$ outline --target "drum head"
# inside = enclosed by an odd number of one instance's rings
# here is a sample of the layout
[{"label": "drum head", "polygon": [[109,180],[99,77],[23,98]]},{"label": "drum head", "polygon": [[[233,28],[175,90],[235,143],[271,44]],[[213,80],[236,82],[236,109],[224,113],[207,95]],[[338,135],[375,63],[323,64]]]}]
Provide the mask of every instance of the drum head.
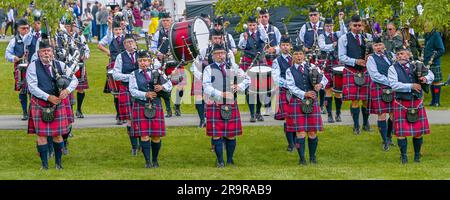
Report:
[{"label": "drum head", "polygon": [[192,31],[192,36],[194,36],[193,42],[197,50],[204,49],[208,48],[210,33],[209,28],[206,22],[201,18],[198,17],[194,19],[194,22]]},{"label": "drum head", "polygon": [[268,66],[255,66],[250,69],[249,70],[250,72],[255,73],[268,73],[272,71],[272,68]]}]

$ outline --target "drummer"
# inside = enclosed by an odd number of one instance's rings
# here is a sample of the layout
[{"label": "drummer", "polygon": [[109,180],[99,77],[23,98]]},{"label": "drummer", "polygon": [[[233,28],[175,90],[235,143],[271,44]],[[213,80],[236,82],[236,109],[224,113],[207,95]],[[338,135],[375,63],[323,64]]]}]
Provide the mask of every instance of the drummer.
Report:
[{"label": "drummer", "polygon": [[367,72],[365,56],[366,48],[366,44],[364,37],[361,33],[362,23],[360,16],[354,15],[350,21],[351,32],[348,33],[340,37],[338,43],[338,51],[339,59],[345,66],[343,73],[343,101],[352,101],[350,110],[354,123],[353,132],[356,136],[360,134],[360,126],[359,122],[360,108],[360,101],[362,101],[361,111],[363,116],[363,130],[370,131],[369,118],[369,113],[367,109],[367,101],[369,98],[369,88],[370,78]]},{"label": "drummer", "polygon": [[5,57],[8,62],[14,63],[14,73],[15,85],[14,87],[15,91],[19,91],[19,98],[23,113],[22,120],[28,120],[27,104],[28,98],[27,96],[28,90],[25,78],[25,74],[26,68],[21,70],[18,66],[21,62],[26,63],[26,56],[30,56],[32,55],[27,55],[25,50],[25,46],[30,44],[32,38],[30,33],[29,35],[29,25],[26,19],[21,19],[17,21],[16,26],[18,30],[18,34],[15,35],[13,39],[11,39],[6,49]]},{"label": "drummer", "polygon": [[[169,13],[160,13],[162,25],[161,28],[157,31],[153,37],[153,40],[151,45],[151,49],[161,62],[164,67],[166,63],[172,59],[170,55],[169,38],[169,33],[173,22],[172,18]],[[176,117],[181,115],[180,105],[181,99],[184,93],[184,83],[180,84],[177,82],[173,82],[173,85],[176,85],[176,101],[174,107]],[[163,98],[165,103],[166,109],[166,113],[167,111],[166,117],[172,117],[171,102],[170,95]],[[170,76],[173,71],[172,67],[170,69],[166,67],[165,70],[167,76]],[[181,66],[178,70],[182,71],[182,75],[184,75],[184,68]]]},{"label": "drummer", "polygon": [[[339,19],[340,31],[333,32],[334,23],[332,18],[325,18],[324,24],[325,32],[319,35],[318,42],[319,47],[321,51],[321,55],[322,59],[325,59],[326,65],[324,72],[325,75],[329,81],[325,88],[325,102],[326,110],[328,114],[328,123],[334,123],[335,119],[333,119],[332,106],[332,97],[333,93],[332,89],[333,85],[332,69],[338,66],[339,62],[338,55],[338,41],[339,37],[346,34],[347,30],[343,20],[344,16],[344,12],[339,12]],[[341,122],[341,119],[342,93],[336,93],[334,95],[335,103],[336,107],[336,122]]]},{"label": "drummer", "polygon": [[[250,16],[247,21],[248,28],[245,32],[240,35],[239,45],[238,46],[243,52],[241,59],[240,68],[246,72],[252,64],[253,60],[255,60],[254,66],[262,65],[266,65],[266,59],[262,56],[264,49],[265,41],[267,41],[268,37],[264,28],[261,24],[258,25],[256,18],[252,16]],[[249,121],[253,123],[257,121],[265,121],[261,113],[261,108],[262,104],[261,102],[265,100],[265,97],[259,97],[259,95],[250,95],[247,89],[246,96],[246,100],[249,107],[251,117]],[[255,112],[255,101],[257,101],[256,108],[256,115]]]},{"label": "drummer", "polygon": [[117,55],[114,68],[113,74],[114,80],[122,82],[119,88],[118,100],[119,110],[119,120],[127,120],[127,130],[130,140],[132,148],[131,151],[132,156],[136,156],[138,148],[138,140],[135,136],[132,129],[131,124],[131,117],[132,113],[131,106],[131,96],[128,88],[129,84],[129,79],[133,71],[139,69],[138,65],[136,49],[136,42],[131,34],[127,34],[124,39],[123,44],[126,50],[121,53]]},{"label": "drummer", "polygon": [[[97,47],[100,50],[108,56],[110,57],[109,69],[110,68],[114,68],[114,63],[116,59],[117,55],[124,51],[125,49],[123,45],[124,37],[123,33],[123,29],[121,26],[119,21],[114,21],[112,25],[113,29],[114,37],[110,37],[106,36],[102,38]],[[118,125],[122,124],[122,122],[119,118],[118,97],[115,95],[113,95],[114,99],[114,103],[116,111],[116,117],[117,123]],[[107,82],[106,81],[104,91],[105,93],[109,93],[112,89],[113,88],[108,88]],[[106,46],[110,46],[107,49]]]},{"label": "drummer", "polygon": [[[384,45],[380,37],[375,37],[373,47],[374,51],[375,52],[368,57],[367,68],[369,74],[372,81],[370,85],[370,89],[369,112],[372,114],[378,114],[378,119],[377,124],[379,129],[383,144],[383,151],[389,151],[389,145],[392,144],[392,135],[391,137],[392,130],[393,108],[393,95],[388,78],[388,69],[393,63],[392,59],[394,55],[392,55],[393,53],[386,50]],[[387,115],[389,115],[389,120],[386,122]],[[388,95],[391,99],[389,100]]]},{"label": "drummer", "polygon": [[[278,108],[274,118],[277,120],[285,120],[286,116],[289,106],[287,99],[286,94],[288,90],[286,82],[286,72],[292,65],[292,57],[290,53],[292,47],[291,45],[291,41],[288,35],[284,35],[281,39],[280,43],[281,55],[276,58],[273,62],[272,67],[272,78],[275,84],[278,84],[279,88],[278,97]],[[284,124],[284,130],[288,144],[287,150],[291,153],[294,149],[294,142],[295,132],[288,132],[286,128],[286,121]]]},{"label": "drummer", "polygon": [[[225,166],[223,155],[223,144],[225,144],[227,157],[227,165],[234,165],[233,157],[236,146],[236,136],[242,135],[242,128],[239,110],[238,108],[236,92],[239,91],[243,92],[248,87],[250,80],[248,76],[235,64],[227,65],[225,61],[226,53],[224,45],[215,45],[214,48],[213,56],[214,58],[214,63],[205,68],[203,76],[203,86],[205,90],[206,100],[206,119],[207,117],[206,132],[208,136],[210,136],[215,148],[215,151],[217,159],[217,167],[221,168]],[[238,84],[235,78],[236,75],[244,78],[242,82]],[[233,81],[229,80],[231,78],[235,79]],[[234,83],[231,86],[230,82]]]},{"label": "drummer", "polygon": [[[263,29],[268,37],[268,39],[266,42],[265,51],[265,55],[267,62],[268,66],[272,66],[273,61],[279,53],[279,46],[281,38],[281,34],[279,30],[275,25],[269,24],[270,19],[270,15],[268,9],[261,9],[259,12],[259,19],[260,25],[264,27],[264,29]],[[265,109],[264,116],[268,116],[272,113],[271,104],[271,93],[267,93],[267,95],[265,98]]]},{"label": "drummer", "polygon": [[231,49],[235,56],[237,53],[237,49],[236,44],[232,35],[231,34],[226,32],[226,28],[227,28],[226,24],[230,22],[226,21],[223,20],[225,19],[221,16],[218,16],[214,21],[214,25],[213,29],[217,30],[218,31],[222,31],[222,32],[225,37],[225,32],[227,35],[227,40],[225,41],[226,45],[226,48]]}]

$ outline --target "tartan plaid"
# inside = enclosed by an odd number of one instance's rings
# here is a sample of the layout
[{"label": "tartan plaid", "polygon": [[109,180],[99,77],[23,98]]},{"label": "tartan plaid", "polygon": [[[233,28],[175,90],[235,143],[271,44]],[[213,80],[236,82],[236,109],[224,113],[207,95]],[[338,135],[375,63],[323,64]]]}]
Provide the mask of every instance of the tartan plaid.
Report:
[{"label": "tartan plaid", "polygon": [[76,88],[76,90],[80,90],[89,89],[88,77],[87,72],[87,70],[85,74],[85,79],[83,80],[80,79],[82,78],[78,78],[79,83],[78,84]]},{"label": "tartan plaid", "polygon": [[135,101],[133,104],[132,111],[133,118],[132,121],[133,132],[135,137],[142,136],[155,136],[164,137],[166,134],[163,109],[160,101],[156,102],[155,105],[156,110],[156,114],[155,118],[151,119],[146,118],[144,114],[145,106]]},{"label": "tartan plaid", "polygon": [[[239,66],[244,72],[248,72],[247,71],[251,64],[253,60],[254,59],[244,56],[241,57],[241,62],[240,62]],[[260,65],[266,65],[267,61],[264,57],[262,60],[262,62],[260,62]]]},{"label": "tartan plaid", "polygon": [[[179,83],[172,81],[171,80],[173,86],[177,85],[184,86],[186,86],[187,83],[186,78],[186,71],[183,65],[181,65],[178,69],[178,70],[180,74],[183,78],[183,80]],[[168,76],[172,74],[175,69],[175,67],[170,67],[165,69],[165,74]]]},{"label": "tartan plaid", "polygon": [[292,96],[292,97],[289,103],[289,109],[286,116],[286,131],[291,132],[312,132],[323,131],[323,124],[321,116],[320,109],[317,102],[317,99],[314,100],[313,111],[311,114],[304,114],[301,109],[302,100],[296,97]]},{"label": "tartan plaid", "polygon": [[132,113],[131,110],[131,97],[130,92],[129,92],[127,87],[123,85],[120,85],[119,90],[118,98],[119,114],[119,119],[122,120],[130,120],[131,118]]},{"label": "tartan plaid", "polygon": [[40,136],[59,136],[63,135],[68,134],[70,124],[67,111],[67,105],[70,105],[68,98],[62,100],[60,104],[56,107],[55,112],[55,120],[49,123],[42,121],[42,110],[36,105],[40,105],[42,107],[47,107],[52,104],[33,96],[31,98],[28,125],[28,134],[36,134]]},{"label": "tartan plaid", "polygon": [[[428,120],[426,112],[421,99],[414,100],[414,102],[410,101],[396,99],[393,104],[394,114],[394,125],[395,135],[398,137],[406,137],[411,136],[416,137],[420,136],[424,134],[429,134],[430,132]],[[416,108],[420,103],[420,107],[418,109],[419,115],[419,119],[417,122],[413,123],[408,122],[406,117],[407,109],[403,108],[405,107],[407,108],[412,107]]]},{"label": "tartan plaid", "polygon": [[364,70],[364,72],[365,80],[366,84],[360,87],[355,84],[354,81],[354,76],[351,72],[355,73],[357,70],[350,68],[346,67],[343,72],[343,101],[352,100],[368,100],[369,98],[369,88],[371,80],[367,70]]},{"label": "tartan plaid", "polygon": [[73,93],[74,92],[70,93],[66,99],[68,99],[69,103],[64,105],[65,109],[66,108],[68,116],[69,123],[73,123],[74,121],[74,115],[72,105],[76,104],[75,103],[75,98],[73,94]]},{"label": "tartan plaid", "polygon": [[430,69],[433,73],[434,74],[434,78],[433,83],[438,83],[442,81],[443,80],[442,76],[441,67],[440,65],[432,65],[431,64]]},{"label": "tartan plaid", "polygon": [[337,59],[332,62],[329,61],[331,60],[327,60],[326,67],[324,71],[324,74],[328,81],[327,85],[324,87],[327,89],[333,88],[334,83],[333,80],[333,73],[332,69],[333,67],[337,67],[339,63],[339,62]]},{"label": "tartan plaid", "polygon": [[191,84],[191,96],[200,95],[204,94],[203,93],[202,80],[200,80],[196,78],[193,76],[192,80],[193,80]]},{"label": "tartan plaid", "polygon": [[287,101],[286,93],[288,89],[280,87],[280,91],[278,97],[278,106],[277,111],[274,116],[275,119],[278,120],[285,120],[287,113],[287,112],[289,109],[289,104]]},{"label": "tartan plaid", "polygon": [[15,91],[19,91],[23,94],[27,94],[28,93],[28,89],[26,81],[26,73],[22,73],[21,76],[23,82],[21,86],[19,84],[19,73],[18,64],[20,63],[14,63],[14,70],[13,72],[15,84],[14,85],[14,89]]},{"label": "tartan plaid", "polygon": [[[380,114],[393,112],[393,102],[389,103],[387,103],[382,100],[382,90],[390,87],[380,84],[371,81],[370,86],[370,96],[368,104],[368,109],[370,114]],[[394,97],[395,99],[395,93],[393,93]]]},{"label": "tartan plaid", "polygon": [[237,136],[242,135],[242,127],[240,115],[237,103],[236,102],[230,106],[232,106],[232,115],[231,119],[226,121],[221,118],[220,109],[221,104],[211,103],[206,103],[206,132],[208,136],[217,137],[233,137]]}]

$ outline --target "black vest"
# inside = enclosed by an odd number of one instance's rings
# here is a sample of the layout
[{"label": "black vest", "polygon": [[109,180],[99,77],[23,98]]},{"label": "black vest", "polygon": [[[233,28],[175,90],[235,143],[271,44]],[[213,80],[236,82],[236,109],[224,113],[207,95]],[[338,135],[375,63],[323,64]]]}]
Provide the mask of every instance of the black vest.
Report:
[{"label": "black vest", "polygon": [[263,50],[265,42],[264,41],[260,39],[261,33],[258,31],[256,31],[255,38],[254,40],[250,33],[249,33],[246,46],[244,50],[244,55],[252,59],[256,56],[257,52],[263,53]]},{"label": "black vest", "polygon": [[[152,80],[149,82],[147,82],[147,80],[145,77],[144,73],[139,71],[139,69],[138,69],[134,71],[138,88],[138,90],[143,92],[154,91],[154,85]],[[143,104],[147,103],[148,101],[147,102],[139,99],[135,99],[138,103]],[[161,103],[159,98],[155,98],[154,97],[153,102],[157,103]],[[160,78],[160,82],[162,78],[162,76],[161,75]],[[153,77],[152,78],[153,80]]]},{"label": "black vest", "polygon": [[[36,70],[36,74],[38,82],[38,88],[50,95],[54,95],[57,96],[58,94],[58,89],[56,85],[56,78],[55,80],[56,75],[53,71],[53,77],[52,77],[48,74],[47,70],[40,60],[41,59],[39,59],[35,61]],[[60,75],[64,74],[58,61],[55,61],[57,70]]]},{"label": "black vest", "polygon": [[[315,32],[314,34],[314,29],[309,21],[308,23],[307,21],[306,25],[306,29],[305,33],[304,38],[305,47],[310,48],[314,45],[314,38]],[[319,34],[324,34],[324,27],[323,29],[324,23],[322,22],[318,22],[318,27],[316,27],[317,32],[317,36],[321,35]]]},{"label": "black vest", "polygon": [[276,35],[275,34],[273,25],[268,24],[270,25],[268,25],[267,34],[270,42],[270,46],[273,47],[278,45],[278,43],[276,39]]},{"label": "black vest", "polygon": [[15,44],[13,49],[14,53],[14,55],[20,58],[24,55],[25,51],[24,53],[24,45],[23,38],[22,38],[18,35],[16,35],[15,38]]},{"label": "black vest", "polygon": [[[327,36],[325,32],[323,33],[325,40],[325,44],[328,45],[338,41],[339,38],[338,38],[336,33],[334,32],[332,33],[333,37],[334,38],[330,38],[331,34],[330,34]],[[334,50],[330,53],[329,57],[330,55],[329,59],[332,60],[338,59],[338,57],[334,54],[338,51],[337,48],[339,46],[336,46]],[[321,53],[324,59],[326,56],[327,52],[323,51]]]},{"label": "black vest", "polygon": [[[226,74],[228,76],[224,77],[221,70],[221,69],[216,63],[212,63],[210,66],[211,70],[211,80],[213,88],[222,92],[226,92],[228,88],[229,90],[231,86],[231,84],[229,78],[227,77],[230,77]],[[230,70],[226,67],[225,68],[226,72],[230,74]]]},{"label": "black vest", "polygon": [[[388,75],[388,70],[390,66],[390,64],[383,58],[374,53],[372,56],[376,64],[378,72],[383,75],[387,77]],[[392,62],[389,58],[387,59],[391,62]]]},{"label": "black vest", "polygon": [[281,55],[277,57],[277,61],[280,68],[280,76],[284,79],[286,79],[286,72],[287,70],[290,66],[287,60]]},{"label": "black vest", "polygon": [[[121,73],[124,74],[130,74],[134,71],[140,67],[138,67],[137,52],[134,52],[134,64],[133,64],[131,59],[128,54],[127,51],[123,51],[121,54],[122,62],[122,68]],[[128,86],[128,82],[121,82],[126,86]]]},{"label": "black vest", "polygon": [[[360,41],[362,46],[358,45],[357,41],[351,32],[346,34],[347,40],[347,47],[346,45],[347,52],[347,56],[354,59],[364,59],[365,57],[366,44],[362,36]],[[355,64],[355,66],[354,68],[358,69],[362,69],[363,67]],[[352,66],[347,66],[350,67],[354,67]]]},{"label": "black vest", "polygon": [[113,38],[110,44],[109,43],[109,48],[111,61],[115,61],[116,57],[122,52],[125,51],[125,48],[123,44],[124,38],[124,36],[121,36],[120,44],[117,40],[113,35]]},{"label": "black vest", "polygon": [[[157,48],[161,48],[158,50],[163,54],[167,54],[169,50],[169,35],[165,32],[164,28],[160,29],[159,32],[158,44]],[[163,40],[163,36],[164,37],[168,38],[165,40]]]},{"label": "black vest", "polygon": [[28,63],[31,63],[32,56],[32,54],[33,56],[36,51],[36,47],[37,41],[39,38],[35,36],[33,36],[31,43],[28,47],[28,53],[29,51],[28,58]]},{"label": "black vest", "polygon": [[[407,74],[405,69],[403,68],[404,67],[397,62],[394,65],[394,67],[397,73],[398,81],[398,82],[405,83],[418,83],[418,80],[415,74],[413,69],[410,64],[410,74]],[[396,98],[399,99],[407,100],[411,100],[413,96],[412,91],[410,92],[396,92]],[[422,96],[422,92],[421,91],[420,97]]]},{"label": "black vest", "polygon": [[291,72],[291,73],[293,76],[295,83],[296,86],[303,91],[307,92],[313,90],[313,87],[311,82],[309,78],[309,66],[306,64],[305,63],[304,71],[302,74],[299,69],[300,69],[301,65],[297,70],[294,66],[290,68]]}]

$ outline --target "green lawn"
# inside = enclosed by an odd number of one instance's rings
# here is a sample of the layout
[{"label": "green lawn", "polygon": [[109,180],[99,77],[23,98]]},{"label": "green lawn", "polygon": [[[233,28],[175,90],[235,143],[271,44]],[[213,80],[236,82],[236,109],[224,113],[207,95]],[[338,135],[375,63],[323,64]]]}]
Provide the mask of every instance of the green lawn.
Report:
[{"label": "green lawn", "polygon": [[[137,157],[130,156],[129,148],[129,142],[124,129],[76,129],[70,145],[70,155],[63,157],[64,171],[55,171],[53,159],[50,163],[51,169],[47,171],[39,171],[40,161],[36,152],[34,136],[26,135],[24,131],[0,131],[0,179],[181,179],[276,179],[280,180],[293,179],[444,179],[450,179],[450,143],[450,135],[447,131],[450,126],[434,125],[432,129],[432,134],[425,137],[424,141],[422,162],[418,164],[411,162],[406,165],[401,165],[399,161],[399,152],[397,147],[393,148],[388,152],[381,151],[380,137],[375,132],[371,134],[364,133],[359,136],[354,136],[351,132],[351,127],[326,126],[326,131],[319,136],[318,165],[299,166],[297,153],[289,153],[285,150],[286,144],[282,131],[282,127],[245,127],[243,136],[238,138],[235,160],[236,166],[219,169],[215,168],[215,155],[209,151],[210,139],[205,135],[204,130],[192,127],[168,127],[168,136],[164,138],[160,158],[160,169],[145,169],[142,154]],[[412,142],[409,141],[408,154],[412,160]]]},{"label": "green lawn", "polygon": [[[97,49],[96,44],[90,44],[91,52],[91,56],[87,63],[90,88],[87,93],[83,107],[84,113],[91,114],[101,114],[114,113],[113,100],[112,96],[109,94],[103,94],[103,90],[106,78],[105,73],[105,67],[109,59]],[[17,114],[21,113],[17,92],[13,91],[13,80],[12,71],[13,67],[11,63],[7,63],[4,57],[4,49],[6,49],[7,43],[0,43],[0,83],[2,83],[0,87],[0,95],[2,99],[0,102],[0,114]],[[192,102],[194,102],[190,96],[190,78],[189,78],[185,94],[183,98],[182,113],[196,113],[195,109]],[[442,107],[438,109],[450,109],[450,89],[446,86],[443,90],[441,100]],[[442,60],[442,69],[445,80],[450,73],[450,53],[447,53]],[[244,95],[240,95],[239,101],[241,104],[245,103]],[[428,104],[431,98],[429,94],[424,102]],[[248,110],[247,106],[241,106],[241,111],[247,111]],[[347,110],[349,106],[347,104],[342,107]],[[171,94],[174,98],[174,93]],[[189,72],[189,77],[191,77]]]}]

